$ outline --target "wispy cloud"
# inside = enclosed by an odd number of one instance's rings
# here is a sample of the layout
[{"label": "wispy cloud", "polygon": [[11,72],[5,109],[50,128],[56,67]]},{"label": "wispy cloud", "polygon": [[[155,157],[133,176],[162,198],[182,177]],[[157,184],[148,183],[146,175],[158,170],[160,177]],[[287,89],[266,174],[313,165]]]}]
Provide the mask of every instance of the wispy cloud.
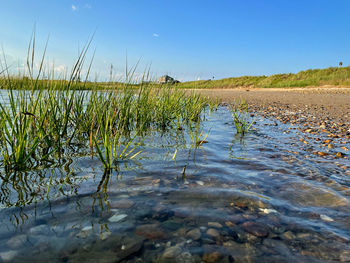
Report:
[{"label": "wispy cloud", "polygon": [[86,4],[85,3],[84,8],[89,9],[93,8],[92,7],[90,4]]},{"label": "wispy cloud", "polygon": [[73,5],[72,4],[71,8],[74,12],[75,11],[77,10],[77,6]]},{"label": "wispy cloud", "polygon": [[159,37],[159,34],[155,33],[153,33],[153,37]]}]

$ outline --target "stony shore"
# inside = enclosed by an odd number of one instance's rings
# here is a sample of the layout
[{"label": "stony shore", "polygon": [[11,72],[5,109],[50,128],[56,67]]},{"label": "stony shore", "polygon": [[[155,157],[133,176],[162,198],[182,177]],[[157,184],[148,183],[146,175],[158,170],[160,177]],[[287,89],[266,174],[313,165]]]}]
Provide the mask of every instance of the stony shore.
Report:
[{"label": "stony shore", "polygon": [[227,89],[195,90],[195,92],[217,99],[225,103],[234,103],[235,99],[243,98],[247,100],[251,111],[264,117],[276,119],[282,124],[287,124],[296,125],[300,131],[300,141],[306,144],[317,144],[321,146],[312,153],[322,156],[332,155],[336,158],[346,157],[349,153],[350,137],[350,88],[342,87],[328,87],[291,88],[279,89],[255,89],[249,88]]}]

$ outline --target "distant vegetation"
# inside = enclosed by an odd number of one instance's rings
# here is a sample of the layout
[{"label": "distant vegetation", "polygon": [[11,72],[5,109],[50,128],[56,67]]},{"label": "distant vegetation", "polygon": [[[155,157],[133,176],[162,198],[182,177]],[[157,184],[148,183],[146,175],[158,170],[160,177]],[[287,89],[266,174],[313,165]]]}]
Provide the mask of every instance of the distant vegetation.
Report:
[{"label": "distant vegetation", "polygon": [[[350,66],[346,67],[333,67],[325,69],[317,69],[302,71],[296,74],[279,74],[268,76],[246,76],[222,79],[218,80],[206,80],[194,81],[172,84],[160,84],[157,82],[149,82],[143,81],[143,84],[134,84],[128,83],[128,87],[137,89],[137,88],[151,84],[153,88],[163,86],[173,86],[179,88],[197,89],[216,88],[236,88],[240,87],[263,88],[307,87],[312,86],[333,85],[337,86],[342,85],[350,86]],[[66,89],[69,84],[69,80],[37,80],[33,88],[33,81],[26,77],[18,76],[16,77],[11,77],[12,88],[17,89]],[[121,89],[125,88],[125,83],[119,82],[93,82],[85,81],[83,82],[75,81],[74,89],[85,90],[98,90]],[[8,89],[8,77],[3,74],[0,77],[0,89]]]},{"label": "distant vegetation", "polygon": [[288,73],[290,74],[279,74],[268,76],[246,76],[216,80],[206,80],[187,82],[176,84],[179,88],[196,88],[200,89],[205,88],[231,88],[244,87],[267,88],[301,87],[328,85],[350,85],[350,67],[333,67],[325,69],[318,69],[302,71],[296,74]]}]

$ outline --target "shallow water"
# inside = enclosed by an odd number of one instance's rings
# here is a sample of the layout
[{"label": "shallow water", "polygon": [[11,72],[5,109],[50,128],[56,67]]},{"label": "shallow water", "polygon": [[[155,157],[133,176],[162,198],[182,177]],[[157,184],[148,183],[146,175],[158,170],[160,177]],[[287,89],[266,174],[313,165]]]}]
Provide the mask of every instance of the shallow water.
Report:
[{"label": "shallow water", "polygon": [[[0,256],[3,261],[20,262],[213,262],[307,262],[350,261],[350,183],[349,162],[347,158],[336,159],[331,156],[322,157],[311,154],[319,145],[306,145],[298,140],[300,135],[295,127],[257,117],[253,130],[242,138],[236,135],[230,112],[224,107],[220,107],[217,112],[210,114],[203,124],[204,131],[209,133],[206,143],[194,150],[190,148],[186,131],[161,134],[155,132],[147,136],[141,153],[136,160],[120,163],[119,171],[109,175],[104,175],[102,166],[96,158],[78,156],[62,162],[62,168],[20,174],[15,181],[1,182],[0,243]],[[54,183],[47,196],[48,180],[51,175]],[[69,182],[65,178],[70,173]]]}]

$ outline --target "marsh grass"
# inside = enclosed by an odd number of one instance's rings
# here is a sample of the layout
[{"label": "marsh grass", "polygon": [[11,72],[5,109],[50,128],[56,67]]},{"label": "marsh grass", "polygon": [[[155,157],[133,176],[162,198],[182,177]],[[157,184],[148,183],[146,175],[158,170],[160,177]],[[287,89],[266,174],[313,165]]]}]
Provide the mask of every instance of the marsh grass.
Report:
[{"label": "marsh grass", "polygon": [[[54,79],[42,80],[43,70],[46,48],[39,63],[35,63],[35,36],[28,48],[27,68],[28,74],[20,78],[11,76],[5,61],[0,71],[2,72],[1,87],[7,90],[8,100],[0,103],[0,147],[1,151],[0,164],[8,174],[15,171],[25,171],[64,165],[71,157],[90,154],[99,158],[106,172],[117,169],[120,161],[133,159],[141,153],[141,143],[146,135],[152,131],[166,132],[184,125],[191,126],[193,122],[198,124],[208,104],[208,99],[194,93],[188,94],[171,86],[165,86],[161,87],[150,82],[138,85],[136,90],[132,81],[135,68],[126,68],[126,79],[130,81],[119,85],[117,89],[106,92],[91,90],[93,84],[87,82],[88,76],[82,76],[82,70],[91,41],[88,41],[78,57],[68,78],[60,80]],[[202,134],[197,131],[193,133],[196,146]],[[91,61],[87,71],[89,75],[91,67]],[[39,70],[34,68],[35,64],[39,64]],[[146,72],[145,77],[150,74]],[[90,91],[82,90],[84,88]]]},{"label": "marsh grass", "polygon": [[248,104],[246,100],[242,99],[237,99],[231,107],[231,110],[233,119],[237,134],[245,135],[250,129],[254,122],[254,120],[249,120]]}]

